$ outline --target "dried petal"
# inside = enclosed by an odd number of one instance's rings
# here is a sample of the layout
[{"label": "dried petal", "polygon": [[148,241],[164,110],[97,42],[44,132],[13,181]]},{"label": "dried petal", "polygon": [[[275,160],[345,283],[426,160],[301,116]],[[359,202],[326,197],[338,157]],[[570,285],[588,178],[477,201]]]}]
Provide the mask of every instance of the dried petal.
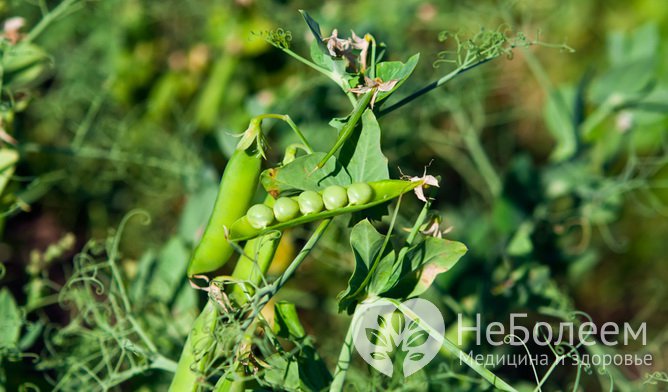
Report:
[{"label": "dried petal", "polygon": [[395,87],[398,82],[398,80],[394,79],[396,80],[390,80],[386,82],[383,82],[378,85],[378,90],[381,91],[385,92],[390,91]]},{"label": "dried petal", "polygon": [[423,182],[413,190],[420,201],[428,202],[424,194],[424,189],[430,186],[434,186],[439,187],[438,180],[433,176],[424,174],[422,177],[410,177],[409,180],[413,182],[419,181]]}]

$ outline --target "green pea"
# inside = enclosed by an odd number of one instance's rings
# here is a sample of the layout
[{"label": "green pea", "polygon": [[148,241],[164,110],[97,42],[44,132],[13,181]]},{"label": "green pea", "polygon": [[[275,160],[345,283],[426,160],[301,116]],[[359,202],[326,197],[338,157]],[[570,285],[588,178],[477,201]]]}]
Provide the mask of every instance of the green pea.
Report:
[{"label": "green pea", "polygon": [[284,197],[280,197],[275,203],[273,208],[273,212],[275,217],[278,222],[284,222],[293,219],[298,216],[300,210],[298,202],[290,198]]},{"label": "green pea", "polygon": [[336,185],[331,185],[323,190],[322,197],[326,210],[332,210],[344,207],[348,204],[348,199],[346,189],[340,186]]},{"label": "green pea", "polygon": [[261,229],[265,228],[273,223],[274,219],[274,212],[271,208],[264,204],[256,204],[249,208],[246,215],[247,219],[249,223],[252,227],[257,229]]},{"label": "green pea", "polygon": [[298,198],[298,202],[301,213],[305,215],[319,212],[323,210],[324,206],[322,198],[318,192],[312,191],[305,191],[300,194]]},{"label": "green pea", "polygon": [[367,203],[372,200],[373,194],[373,190],[369,184],[365,183],[354,183],[347,188],[347,194],[349,201],[351,205],[362,205]]}]

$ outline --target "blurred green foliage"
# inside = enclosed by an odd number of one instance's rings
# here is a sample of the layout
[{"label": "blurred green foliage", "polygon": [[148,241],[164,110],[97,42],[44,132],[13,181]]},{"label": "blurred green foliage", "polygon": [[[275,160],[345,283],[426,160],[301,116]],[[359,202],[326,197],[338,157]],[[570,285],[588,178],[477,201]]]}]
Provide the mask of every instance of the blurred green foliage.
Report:
[{"label": "blurred green foliage", "polygon": [[[428,172],[443,177],[435,204],[452,230],[446,237],[465,243],[470,252],[425,295],[442,309],[450,326],[456,325],[456,314],[483,314],[483,323],[506,321],[510,312],[527,312],[535,319],[549,315],[558,320],[576,309],[586,311],[596,322],[647,322],[649,345],[622,349],[654,353],[655,368],[623,368],[610,371],[619,390],[660,390],[665,384],[642,384],[644,375],[666,370],[666,263],[668,227],[668,157],[666,153],[668,118],[668,5],[654,0],[431,2],[422,0],[341,2],[331,1],[227,0],[219,2],[114,0],[18,1],[0,1],[2,20],[23,16],[22,40],[12,43],[6,27],[0,47],[2,78],[0,112],[0,246],[1,278],[0,389],[13,390],[29,382],[42,388],[161,390],[169,384],[169,373],[203,299],[183,279],[188,256],[210,212],[225,161],[251,116],[269,112],[288,113],[319,151],[328,151],[337,135],[326,121],[349,112],[348,103],[338,86],[264,42],[259,33],[280,27],[292,33],[291,49],[307,56],[310,36],[297,10],[308,9],[328,35],[331,29],[369,33],[386,46],[386,59],[405,61],[419,51],[420,63],[401,91],[411,92],[451,71],[450,65],[436,62],[451,45],[438,39],[441,30],[470,34],[504,25],[533,39],[568,44],[576,53],[537,47],[513,51],[513,59],[499,59],[470,71],[381,120],[383,153],[389,158],[391,176]],[[339,219],[278,299],[296,304],[305,336],[290,338],[318,351],[300,353],[333,368],[349,318],[337,312],[336,294],[345,288],[354,266],[346,219]],[[422,389],[429,373],[443,375],[430,381],[435,390],[485,390],[473,372],[443,357],[410,383],[379,378],[356,361],[349,383],[357,388]],[[284,236],[274,269],[290,261],[309,231],[298,227]],[[278,162],[285,147],[296,140],[279,123],[273,124],[269,162]],[[492,369],[519,388],[536,385],[528,369]],[[562,371],[549,378],[549,391],[572,388],[573,372]],[[406,200],[397,220],[407,228],[421,206]],[[609,379],[594,373],[581,380],[583,390],[607,388]],[[114,232],[126,214],[139,207],[152,218],[147,226],[132,218]],[[277,367],[290,365],[280,354],[267,360]],[[475,347],[482,353],[496,352],[494,347]],[[269,375],[277,389],[281,374]],[[90,372],[103,379],[94,383]]]}]

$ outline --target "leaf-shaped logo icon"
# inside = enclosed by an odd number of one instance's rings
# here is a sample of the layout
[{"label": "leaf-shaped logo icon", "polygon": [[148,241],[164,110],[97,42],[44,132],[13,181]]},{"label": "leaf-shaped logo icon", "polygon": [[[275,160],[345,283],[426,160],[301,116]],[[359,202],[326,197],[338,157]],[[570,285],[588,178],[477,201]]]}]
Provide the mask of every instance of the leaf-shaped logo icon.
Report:
[{"label": "leaf-shaped logo icon", "polygon": [[418,330],[412,334],[407,337],[404,341],[406,346],[413,348],[421,346],[425,344],[429,338],[429,333],[423,330]]},{"label": "leaf-shaped logo icon", "polygon": [[390,343],[386,337],[378,329],[370,328],[366,328],[366,335],[369,342],[377,346],[381,346],[387,350],[391,349]]},{"label": "leaf-shaped logo icon", "polygon": [[[412,375],[430,362],[438,352],[443,341],[443,334],[445,329],[442,316],[438,308],[426,299],[414,298],[406,301],[398,306],[392,301],[381,298],[375,298],[364,302],[357,308],[354,316],[352,328],[354,345],[364,360],[381,373],[391,377],[395,368],[401,368],[405,377]],[[403,358],[403,363],[392,364],[395,358]]]},{"label": "leaf-shaped logo icon", "polygon": [[381,360],[388,359],[388,357],[387,353],[383,352],[371,352],[370,355],[373,359],[377,360]]},{"label": "leaf-shaped logo icon", "polygon": [[391,319],[391,323],[393,331],[398,335],[401,335],[404,329],[405,321],[405,317],[397,308],[392,314]]},{"label": "leaf-shaped logo icon", "polygon": [[410,355],[406,358],[409,360],[414,361],[419,361],[423,359],[425,354],[420,352],[416,352],[409,354]]}]

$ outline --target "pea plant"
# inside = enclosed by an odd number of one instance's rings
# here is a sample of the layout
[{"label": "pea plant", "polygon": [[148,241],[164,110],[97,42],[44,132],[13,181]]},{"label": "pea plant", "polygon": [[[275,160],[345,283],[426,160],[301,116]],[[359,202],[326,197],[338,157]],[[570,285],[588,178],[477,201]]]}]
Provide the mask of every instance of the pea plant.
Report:
[{"label": "pea plant", "polygon": [[[254,117],[240,139],[224,171],[212,215],[190,260],[187,272],[193,286],[208,293],[208,302],[194,323],[180,357],[171,386],[172,391],[192,391],[211,388],[220,392],[256,386],[292,390],[343,390],[352,356],[353,323],[361,306],[381,298],[387,299],[409,314],[401,301],[423,295],[440,273],[447,273],[468,250],[464,244],[443,238],[440,218],[429,209],[440,180],[428,172],[428,161],[424,173],[391,178],[388,163],[381,146],[382,132],[378,119],[471,69],[496,58],[510,55],[515,47],[536,44],[523,35],[511,36],[505,31],[483,31],[467,40],[454,34],[458,47],[445,61],[456,65],[449,74],[386,107],[414,70],[420,57],[416,54],[404,62],[384,60],[385,48],[370,34],[340,38],[337,29],[324,38],[318,23],[303,11],[303,16],[313,37],[309,60],[291,49],[292,33],[279,29],[261,34],[267,42],[333,81],[353,106],[347,116],[332,119],[330,124],[339,135],[329,152],[316,151],[288,114],[262,114]],[[341,346],[338,362],[332,373],[318,355],[313,340],[305,333],[294,304],[285,301],[271,302],[273,298],[292,277],[329,228],[332,218],[350,214],[350,242],[355,258],[355,269],[345,290],[338,295],[338,310],[352,315],[351,326]],[[317,221],[317,226],[296,256],[275,280],[269,282],[265,277],[279,246],[283,230]],[[281,164],[262,170],[270,140],[263,127],[265,120],[284,121],[299,140],[287,148]],[[514,390],[511,386],[467,356],[454,344],[446,339],[443,346],[446,353],[461,359],[491,385],[504,390]],[[398,227],[397,217],[403,200],[414,195],[423,205],[421,211],[405,231]],[[430,336],[440,337],[436,331],[414,314],[410,329],[421,328],[427,332],[415,338],[423,342]],[[236,254],[240,255],[230,276],[216,276],[216,272]],[[397,357],[399,351],[390,349],[380,356],[395,356],[395,364],[422,356]],[[253,204],[258,183],[262,185],[263,203]],[[272,304],[274,316],[273,324],[261,311]],[[384,220],[390,204],[392,213]],[[383,340],[379,331],[373,338]]]},{"label": "pea plant", "polygon": [[[489,225],[484,214],[456,218],[470,222],[469,233],[460,234],[464,243],[447,239],[448,228],[441,225],[445,218],[433,204],[449,189],[427,161],[414,164],[425,168],[413,173],[390,161],[382,140],[393,132],[397,123],[383,123],[383,118],[463,74],[495,59],[510,58],[516,49],[537,45],[570,50],[566,45],[551,45],[504,27],[469,34],[444,32],[438,37],[447,47],[432,64],[438,73],[431,82],[410,92],[406,87],[422,59],[418,53],[401,61],[390,60],[387,46],[371,34],[345,36],[334,28],[325,36],[318,23],[304,11],[305,31],[311,38],[308,57],[297,52],[290,31],[279,29],[255,34],[274,48],[333,83],[341,101],[351,106],[328,123],[333,139],[327,144],[288,113],[254,113],[245,130],[238,133],[214,199],[190,194],[177,234],[157,252],[149,251],[134,264],[122,259],[121,244],[131,222],[150,223],[147,212],[132,210],[106,239],[89,241],[78,254],[64,284],[48,277],[48,264],[75,247],[71,234],[30,259],[27,303],[19,307],[8,290],[0,291],[0,313],[8,315],[0,330],[0,363],[27,361],[36,355],[27,350],[43,343],[35,369],[45,374],[54,390],[115,390],[128,387],[169,389],[173,391],[303,390],[427,390],[435,385],[462,385],[461,389],[525,390],[527,383],[512,384],[467,355],[448,332],[444,334],[407,305],[431,294],[437,279],[457,279],[452,270],[468,251],[466,270],[486,284],[509,285],[521,298],[529,296],[506,275],[510,275],[555,302],[566,303],[541,265],[500,273],[478,272],[480,255],[501,248],[484,235],[474,236],[477,227]],[[0,194],[8,216],[26,208],[27,202],[43,193],[31,186],[25,193],[9,180],[20,158],[11,135],[12,116],[25,106],[25,94],[48,70],[48,56],[30,41],[77,2],[67,0],[24,37],[12,44],[13,29],[6,31],[2,49],[3,97],[0,160]],[[296,301],[288,294],[299,272],[317,262],[331,244],[352,250],[354,269],[329,307],[347,321],[340,341],[310,332]],[[594,173],[585,186],[560,159],[583,168],[588,157],[561,124],[569,122],[568,110],[562,110],[571,91],[560,91],[550,96],[547,113],[548,126],[557,135],[556,162],[545,175],[554,200],[572,191],[588,203],[582,211],[610,221],[609,203],[598,203],[604,187]],[[464,181],[482,179],[481,194],[490,199],[505,198],[504,191],[529,196],[538,185],[531,183],[504,184],[475,138],[462,137],[466,144],[477,170]],[[507,255],[527,258],[534,252],[533,233],[554,208],[549,197],[535,208],[539,213],[516,225],[503,225],[510,239]],[[386,367],[359,372],[361,361],[355,350],[355,325],[367,308],[384,300],[398,310],[378,317],[366,336],[375,349],[367,355]],[[600,91],[599,108],[584,124],[588,138],[601,138],[599,129],[613,114],[633,107],[635,95],[621,102]],[[58,304],[68,312],[65,327],[31,317],[45,307]],[[195,117],[202,130],[214,127],[216,106],[201,98]],[[471,127],[455,96],[436,102],[451,113],[458,128]],[[428,343],[438,345],[440,360],[420,371],[406,371],[407,365],[431,360],[421,348]],[[197,171],[171,162],[146,158],[137,161],[193,177]],[[83,156],[92,151],[83,145],[87,132],[84,126],[77,130],[72,149]],[[540,377],[534,367],[536,390],[540,390],[557,365]],[[192,209],[207,214],[204,204],[214,205],[209,217],[192,220]],[[447,143],[434,143],[434,152],[452,160],[456,155],[438,148]],[[150,107],[161,117],[169,95]],[[278,130],[289,131],[287,147],[277,142]],[[525,167],[518,163],[508,177],[533,178],[520,173]],[[498,306],[499,319],[513,310]],[[507,268],[507,263],[495,259],[495,268]],[[283,251],[290,243],[300,248],[293,252]],[[186,239],[199,232],[192,248]],[[467,368],[462,370],[452,365],[456,359]],[[461,313],[474,312],[462,302]],[[1,367],[0,387],[6,377]],[[308,235],[294,239],[295,231]],[[39,387],[25,382],[21,388]]]}]

